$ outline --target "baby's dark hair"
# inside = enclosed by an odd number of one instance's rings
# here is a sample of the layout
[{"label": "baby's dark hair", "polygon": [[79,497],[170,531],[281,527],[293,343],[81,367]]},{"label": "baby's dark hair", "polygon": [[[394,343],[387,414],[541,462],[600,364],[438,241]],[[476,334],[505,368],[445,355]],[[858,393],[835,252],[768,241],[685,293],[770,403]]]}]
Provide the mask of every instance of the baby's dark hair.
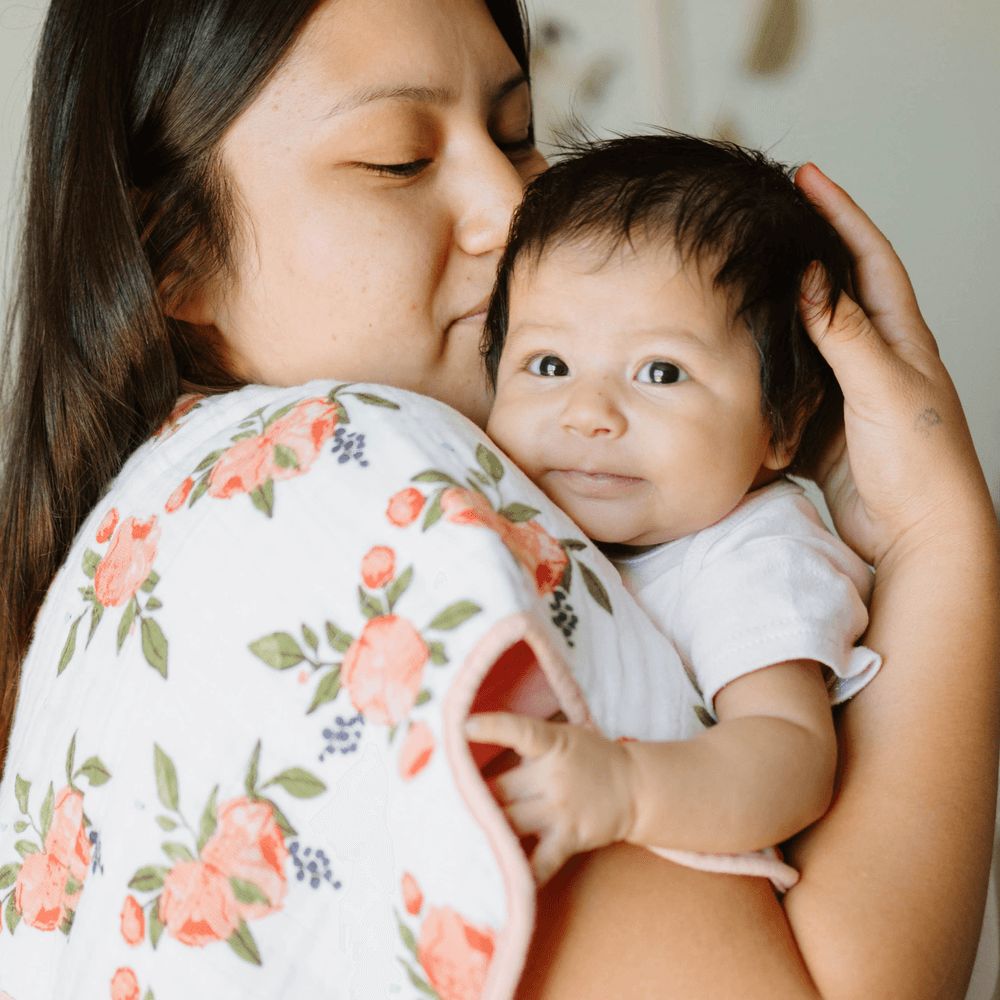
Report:
[{"label": "baby's dark hair", "polygon": [[838,234],[792,183],[792,169],[770,160],[765,154],[727,142],[707,140],[666,131],[563,146],[566,156],[531,182],[514,217],[487,314],[482,349],[490,385],[494,388],[509,317],[509,293],[513,270],[519,262],[537,263],[547,249],[575,243],[612,254],[627,245],[668,242],[685,262],[711,267],[714,286],[731,297],[736,319],[746,323],[759,353],[763,411],[776,445],[788,443],[802,430],[791,472],[810,467],[843,400],[830,369],[805,332],[799,313],[799,288],[809,262],[819,261],[829,274],[831,307],[849,280],[850,257]]}]

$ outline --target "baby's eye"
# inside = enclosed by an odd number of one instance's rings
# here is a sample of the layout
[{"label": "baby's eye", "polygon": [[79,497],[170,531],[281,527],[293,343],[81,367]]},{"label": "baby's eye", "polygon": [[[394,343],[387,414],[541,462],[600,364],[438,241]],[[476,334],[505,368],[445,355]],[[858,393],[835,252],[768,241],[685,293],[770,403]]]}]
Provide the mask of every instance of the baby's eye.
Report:
[{"label": "baby's eye", "polygon": [[652,384],[672,384],[687,380],[691,377],[682,369],[672,362],[657,360],[645,363],[636,375],[636,381]]},{"label": "baby's eye", "polygon": [[530,359],[527,365],[527,370],[533,374],[545,377],[557,376],[565,376],[569,374],[568,366],[557,356],[549,354],[545,355],[538,355]]}]

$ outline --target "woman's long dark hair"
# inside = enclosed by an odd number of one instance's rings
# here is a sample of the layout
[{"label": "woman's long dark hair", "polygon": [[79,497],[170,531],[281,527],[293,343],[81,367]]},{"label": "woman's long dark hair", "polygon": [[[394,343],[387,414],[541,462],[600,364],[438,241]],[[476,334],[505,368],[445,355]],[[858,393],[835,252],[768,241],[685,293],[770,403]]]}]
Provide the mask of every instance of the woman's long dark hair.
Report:
[{"label": "woman's long dark hair", "polygon": [[[51,0],[35,68],[28,129],[26,206],[18,256],[18,276],[2,358],[4,411],[0,423],[0,769],[2,773],[23,659],[41,602],[80,525],[129,456],[167,416],[181,390],[220,392],[238,387],[220,343],[164,313],[208,279],[228,273],[237,218],[218,160],[220,138],[286,55],[318,0]],[[487,0],[487,5],[512,51],[527,74],[527,36],[519,0]]]}]

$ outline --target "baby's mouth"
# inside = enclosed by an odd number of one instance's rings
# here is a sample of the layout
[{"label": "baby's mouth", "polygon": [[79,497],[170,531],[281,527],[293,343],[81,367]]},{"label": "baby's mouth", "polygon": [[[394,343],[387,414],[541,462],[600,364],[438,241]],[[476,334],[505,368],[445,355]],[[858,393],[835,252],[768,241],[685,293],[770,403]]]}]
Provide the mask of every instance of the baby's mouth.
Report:
[{"label": "baby's mouth", "polygon": [[601,470],[570,469],[552,469],[549,474],[554,480],[574,492],[597,497],[609,497],[628,492],[644,484],[644,479]]}]

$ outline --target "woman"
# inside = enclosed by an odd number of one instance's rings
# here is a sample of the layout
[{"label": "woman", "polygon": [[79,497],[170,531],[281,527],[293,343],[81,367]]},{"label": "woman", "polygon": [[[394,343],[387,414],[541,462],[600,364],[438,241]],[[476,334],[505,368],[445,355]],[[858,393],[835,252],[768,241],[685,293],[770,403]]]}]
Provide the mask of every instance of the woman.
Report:
[{"label": "woman", "polygon": [[[517,10],[500,0],[223,2],[133,4],[108,14],[78,0],[54,0],[42,42],[32,107],[30,187],[20,293],[19,355],[4,370],[13,382],[0,510],[3,557],[3,726],[9,726],[34,617],[76,531],[122,463],[168,415],[181,387],[219,392],[250,381],[289,386],[316,377],[376,381],[435,396],[482,424],[488,406],[476,357],[483,307],[519,188],[543,164],[532,144],[527,64]],[[991,671],[998,649],[996,526],[959,404],[893,250],[845,194],[811,167],[798,180],[842,233],[857,258],[860,308],[844,298],[832,316],[804,301],[812,332],[844,386],[847,439],[818,473],[843,536],[878,567],[868,644],[885,654],[882,675],[841,715],[841,788],[832,811],[791,847],[803,879],[780,908],[765,886],[681,869],[620,844],[574,861],[542,892],[540,922],[521,989],[524,996],[960,996],[971,966],[989,861],[996,780],[998,687]],[[40,706],[22,703],[18,718],[31,718]]]}]

